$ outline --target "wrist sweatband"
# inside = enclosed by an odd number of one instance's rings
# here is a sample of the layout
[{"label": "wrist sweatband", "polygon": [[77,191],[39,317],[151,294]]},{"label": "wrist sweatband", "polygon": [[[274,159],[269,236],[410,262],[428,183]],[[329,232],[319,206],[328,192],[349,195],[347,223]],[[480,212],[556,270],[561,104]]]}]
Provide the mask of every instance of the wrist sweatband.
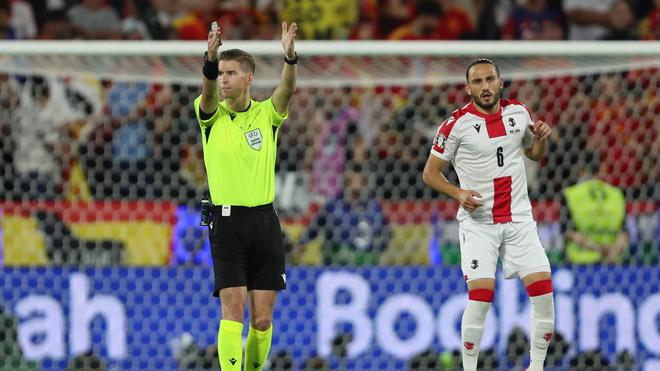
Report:
[{"label": "wrist sweatband", "polygon": [[218,68],[219,62],[217,59],[213,61],[208,59],[208,55],[205,51],[204,58],[204,63],[202,72],[203,72],[204,77],[205,77],[210,80],[216,80],[219,74],[219,72]]}]

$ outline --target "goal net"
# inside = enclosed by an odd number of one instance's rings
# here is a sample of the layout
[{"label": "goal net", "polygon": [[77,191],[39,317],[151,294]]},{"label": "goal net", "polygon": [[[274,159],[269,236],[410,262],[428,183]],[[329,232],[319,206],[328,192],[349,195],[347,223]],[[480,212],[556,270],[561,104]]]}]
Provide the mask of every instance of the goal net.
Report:
[{"label": "goal net", "polygon": [[[297,368],[317,362],[354,369],[396,369],[432,361],[453,365],[452,351],[461,347],[452,302],[465,292],[460,265],[458,226],[454,220],[457,204],[427,188],[420,179],[437,127],[452,111],[470,101],[464,87],[466,66],[476,58],[488,57],[498,64],[505,83],[504,96],[524,102],[535,116],[554,127],[548,155],[539,162],[526,162],[529,193],[541,240],[560,276],[555,276],[559,300],[568,306],[558,316],[558,331],[571,350],[566,354],[557,346],[555,357],[559,368],[586,357],[601,356],[612,364],[628,356],[640,367],[659,357],[657,321],[650,303],[657,302],[659,217],[660,51],[654,43],[388,42],[299,42],[298,88],[279,136],[275,202],[283,227],[290,288],[278,301],[271,369],[290,362]],[[217,302],[203,296],[211,283],[211,256],[206,229],[199,227],[199,200],[207,191],[200,133],[191,102],[200,94],[203,43],[173,42],[0,42],[0,138],[3,160],[0,164],[0,265],[4,265],[1,315],[12,319],[4,330],[19,346],[14,354],[20,368],[63,367],[79,358],[129,369],[205,367],[217,328]],[[604,264],[601,258],[586,266],[575,265],[566,252],[564,231],[569,214],[562,202],[563,191],[580,180],[587,168],[624,192],[626,213],[622,223],[628,237],[622,252]],[[528,325],[502,301],[496,307],[482,362],[517,365],[527,343],[516,329]],[[224,48],[241,47],[255,56],[257,63],[253,97],[266,99],[278,83],[283,62],[280,44],[268,42],[227,42]],[[72,324],[47,326],[34,318],[37,313]],[[64,308],[30,311],[39,300]],[[515,302],[520,313],[528,309],[519,297],[502,295]],[[397,306],[407,300],[419,301],[418,309]],[[360,294],[372,298],[363,305],[349,297]],[[591,318],[586,314],[598,304],[602,309]],[[102,326],[92,320],[94,314],[106,319]],[[450,168],[446,176],[457,184],[455,172]],[[649,319],[651,329],[645,330],[641,319]],[[619,299],[628,304],[619,307],[610,304]],[[84,309],[86,316],[69,317]],[[101,298],[111,304],[100,309]],[[354,319],[363,317],[367,329]]]}]

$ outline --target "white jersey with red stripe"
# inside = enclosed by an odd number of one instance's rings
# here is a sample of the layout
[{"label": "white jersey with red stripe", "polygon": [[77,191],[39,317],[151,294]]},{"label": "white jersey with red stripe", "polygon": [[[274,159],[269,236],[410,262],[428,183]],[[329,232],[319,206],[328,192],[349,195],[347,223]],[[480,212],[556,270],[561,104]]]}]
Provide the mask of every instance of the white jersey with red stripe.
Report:
[{"label": "white jersey with red stripe", "polygon": [[479,112],[472,102],[464,107],[453,112],[451,117],[444,121],[439,128],[432,146],[431,153],[441,159],[451,162],[457,172],[462,189],[475,190],[483,196],[483,205],[472,212],[459,208],[457,219],[460,222],[469,218],[480,223],[496,223],[517,222],[533,220],[531,205],[529,200],[523,159],[524,149],[531,147],[533,136],[530,128],[533,123],[531,115],[525,106],[518,101],[500,99],[500,112],[490,115]]}]

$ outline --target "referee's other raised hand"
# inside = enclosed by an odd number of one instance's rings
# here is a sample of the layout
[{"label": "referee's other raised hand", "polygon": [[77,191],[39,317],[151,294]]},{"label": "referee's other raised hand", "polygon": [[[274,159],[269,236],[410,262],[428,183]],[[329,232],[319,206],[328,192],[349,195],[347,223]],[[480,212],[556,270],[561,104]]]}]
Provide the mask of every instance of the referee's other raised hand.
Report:
[{"label": "referee's other raised hand", "polygon": [[282,44],[285,54],[288,59],[295,59],[295,48],[294,43],[297,33],[298,27],[295,22],[291,23],[290,28],[285,20],[282,23]]}]

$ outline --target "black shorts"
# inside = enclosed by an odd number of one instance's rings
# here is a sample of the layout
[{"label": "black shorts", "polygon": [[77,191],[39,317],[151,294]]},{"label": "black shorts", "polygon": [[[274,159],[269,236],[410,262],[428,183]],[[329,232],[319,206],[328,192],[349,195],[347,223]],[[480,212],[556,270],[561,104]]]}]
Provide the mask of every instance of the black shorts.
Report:
[{"label": "black shorts", "polygon": [[253,207],[231,206],[230,216],[222,216],[222,206],[213,205],[213,214],[209,234],[214,269],[215,281],[213,295],[217,297],[220,289],[230,287],[247,286],[247,290],[282,290],[286,288],[285,261],[282,232],[279,221],[272,204]]}]

